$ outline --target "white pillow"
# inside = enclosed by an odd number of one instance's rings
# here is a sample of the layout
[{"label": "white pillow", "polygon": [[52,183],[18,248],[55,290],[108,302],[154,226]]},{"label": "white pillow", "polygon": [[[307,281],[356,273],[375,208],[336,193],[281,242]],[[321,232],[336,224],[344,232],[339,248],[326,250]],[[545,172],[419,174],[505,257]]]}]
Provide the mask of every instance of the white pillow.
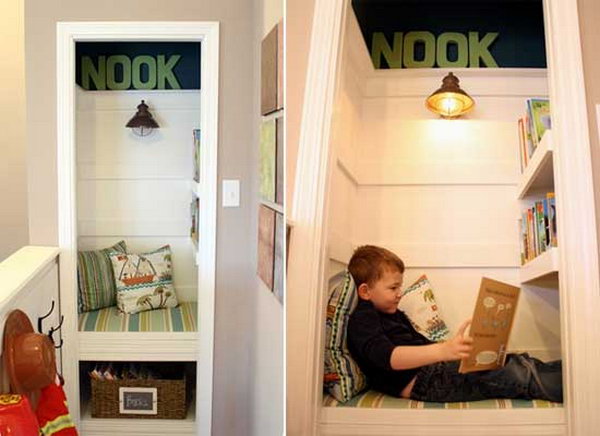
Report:
[{"label": "white pillow", "polygon": [[429,339],[436,342],[447,340],[450,336],[450,332],[446,324],[442,318],[437,304],[435,298],[433,290],[426,275],[422,275],[419,279],[404,291],[398,305],[398,309],[405,313],[417,331]]}]

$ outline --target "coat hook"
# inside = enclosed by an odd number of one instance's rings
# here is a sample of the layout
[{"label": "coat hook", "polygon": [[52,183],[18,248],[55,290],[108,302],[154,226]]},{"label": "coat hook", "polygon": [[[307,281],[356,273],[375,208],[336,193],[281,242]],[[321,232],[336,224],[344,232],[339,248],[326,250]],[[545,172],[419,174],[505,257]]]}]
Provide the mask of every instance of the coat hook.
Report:
[{"label": "coat hook", "polygon": [[[52,327],[49,332],[48,335],[53,343],[54,344],[55,342],[53,336],[53,334],[61,328],[64,320],[64,315],[61,315],[59,325],[56,327]],[[58,347],[55,348],[59,348],[62,347],[63,341],[61,337],[61,341]]]},{"label": "coat hook", "polygon": [[50,316],[54,309],[55,303],[54,299],[53,301],[52,299],[51,307],[48,313],[45,315],[41,317],[38,317],[38,332],[40,333],[44,333],[43,330],[42,321],[46,318]]}]

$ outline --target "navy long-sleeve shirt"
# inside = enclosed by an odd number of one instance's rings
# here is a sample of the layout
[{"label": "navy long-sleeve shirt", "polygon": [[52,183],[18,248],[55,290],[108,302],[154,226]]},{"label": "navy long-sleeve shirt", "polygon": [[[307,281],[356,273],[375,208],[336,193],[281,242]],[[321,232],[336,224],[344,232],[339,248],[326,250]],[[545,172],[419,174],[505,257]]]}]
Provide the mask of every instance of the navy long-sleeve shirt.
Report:
[{"label": "navy long-sleeve shirt", "polygon": [[419,368],[403,370],[393,370],[390,363],[391,353],[396,346],[425,345],[434,343],[415,330],[406,315],[398,310],[391,315],[377,311],[371,302],[359,299],[358,305],[350,316],[347,333],[347,340],[350,353],[366,376],[368,384],[374,389],[387,394],[398,397],[403,390],[418,372]]}]

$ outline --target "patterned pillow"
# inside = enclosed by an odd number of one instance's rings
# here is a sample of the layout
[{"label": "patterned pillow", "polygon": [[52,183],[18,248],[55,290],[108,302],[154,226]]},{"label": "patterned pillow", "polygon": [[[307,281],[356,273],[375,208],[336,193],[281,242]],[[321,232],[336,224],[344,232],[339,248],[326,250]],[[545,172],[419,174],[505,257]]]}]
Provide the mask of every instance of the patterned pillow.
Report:
[{"label": "patterned pillow", "polygon": [[108,253],[115,252],[126,253],[126,245],[125,241],[121,241],[111,247],[100,250],[78,252],[78,304],[79,312],[85,312],[115,305],[115,297],[116,291],[112,264]]},{"label": "patterned pillow", "polygon": [[117,293],[117,306],[123,312],[131,314],[147,310],[176,307],[178,303],[172,281],[172,267],[170,246],[166,245],[153,252],[140,254],[131,254],[114,252],[109,255],[114,269],[115,282]]},{"label": "patterned pillow", "polygon": [[405,313],[417,331],[429,339],[436,342],[442,341],[448,339],[450,335],[449,329],[441,317],[432,288],[426,276],[422,275],[418,280],[404,291],[398,305],[398,309]]},{"label": "patterned pillow", "polygon": [[346,271],[332,278],[329,283],[338,283],[330,294],[327,308],[324,365],[324,387],[337,401],[346,402],[366,387],[365,377],[349,353],[347,346],[347,326],[349,316],[357,305],[358,297],[354,281],[350,273]]}]

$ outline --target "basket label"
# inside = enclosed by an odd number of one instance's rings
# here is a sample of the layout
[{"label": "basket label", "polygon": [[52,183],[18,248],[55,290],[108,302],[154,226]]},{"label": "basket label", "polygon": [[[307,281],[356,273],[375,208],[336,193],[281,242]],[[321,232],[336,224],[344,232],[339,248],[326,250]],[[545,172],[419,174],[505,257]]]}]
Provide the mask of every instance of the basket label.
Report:
[{"label": "basket label", "polygon": [[135,387],[119,387],[119,412],[122,414],[138,414],[157,415],[157,388]]}]

